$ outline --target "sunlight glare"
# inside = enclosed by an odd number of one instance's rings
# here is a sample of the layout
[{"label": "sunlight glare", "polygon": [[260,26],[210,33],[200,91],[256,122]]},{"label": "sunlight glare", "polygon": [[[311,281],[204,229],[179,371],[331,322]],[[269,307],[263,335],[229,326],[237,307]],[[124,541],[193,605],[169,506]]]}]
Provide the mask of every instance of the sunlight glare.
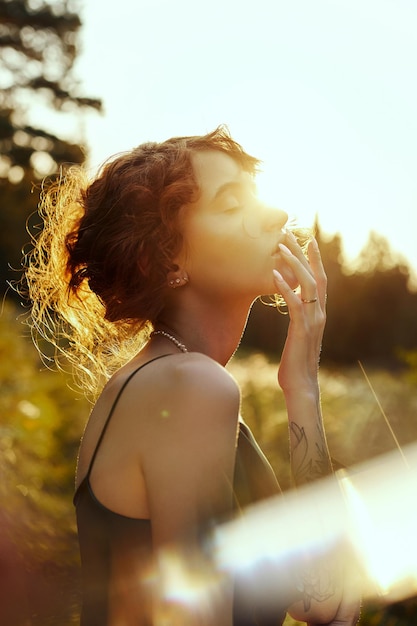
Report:
[{"label": "sunlight glare", "polygon": [[385,461],[374,464],[362,471],[340,480],[346,499],[351,522],[350,539],[366,572],[367,586],[367,595],[383,597],[390,601],[395,601],[417,593],[417,546],[414,538],[417,519],[417,504],[414,494],[416,483],[416,465],[412,471],[396,456],[391,453],[390,457],[384,457]]},{"label": "sunlight glare", "polygon": [[346,589],[355,592],[359,589],[363,598],[371,598],[388,603],[401,600],[417,594],[417,544],[415,540],[415,529],[417,525],[417,502],[415,495],[417,480],[417,443],[404,448],[407,459],[407,467],[397,450],[356,467],[351,471],[338,471],[336,475],[261,503],[245,510],[239,518],[216,528],[212,536],[211,567],[197,568],[190,573],[189,565],[174,552],[165,559],[163,588],[166,599],[190,606],[209,607],[224,580],[238,576],[246,595],[255,599],[285,603],[296,576],[302,575],[305,562],[325,564],[332,554],[342,563],[346,574]]},{"label": "sunlight glare", "polygon": [[[342,237],[342,247],[345,264],[350,268],[366,243],[368,234],[350,222],[346,225],[342,222],[334,224],[328,230],[329,216],[324,213],[327,208],[323,205],[318,212],[314,207],[318,202],[317,198],[309,198],[307,194],[303,199],[286,201],[282,196],[279,181],[272,172],[276,169],[269,166],[259,173],[256,179],[259,198],[270,207],[285,211],[288,215],[287,227],[311,230],[315,235],[315,226],[319,225],[321,238],[326,241],[332,239],[336,233],[340,233]],[[334,222],[334,215],[330,215],[330,223]]]},{"label": "sunlight glare", "polygon": [[222,573],[214,568],[210,562],[202,554],[182,556],[180,551],[171,546],[159,551],[157,567],[157,576],[153,582],[156,586],[157,596],[160,600],[156,603],[157,613],[156,624],[177,623],[183,625],[186,615],[200,616],[202,625],[213,609],[224,587],[224,577]]}]

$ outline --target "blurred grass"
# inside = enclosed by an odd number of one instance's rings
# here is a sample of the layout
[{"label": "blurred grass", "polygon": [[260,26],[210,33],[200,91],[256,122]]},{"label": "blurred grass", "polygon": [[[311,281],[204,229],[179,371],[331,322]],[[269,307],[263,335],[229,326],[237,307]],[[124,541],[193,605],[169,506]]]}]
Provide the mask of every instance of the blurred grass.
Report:
[{"label": "blurred grass", "polygon": [[[415,385],[407,374],[364,367],[371,385],[372,390],[358,366],[334,369],[320,368],[321,397],[328,444],[333,459],[340,465],[348,467],[395,449],[396,445],[374,396],[375,393],[401,446],[417,440],[417,397]],[[271,462],[279,478],[282,488],[287,489],[290,484],[288,461],[288,439],[286,409],[283,395],[277,386],[278,361],[274,363],[261,354],[238,355],[227,367],[237,379],[242,389],[242,413]]]}]

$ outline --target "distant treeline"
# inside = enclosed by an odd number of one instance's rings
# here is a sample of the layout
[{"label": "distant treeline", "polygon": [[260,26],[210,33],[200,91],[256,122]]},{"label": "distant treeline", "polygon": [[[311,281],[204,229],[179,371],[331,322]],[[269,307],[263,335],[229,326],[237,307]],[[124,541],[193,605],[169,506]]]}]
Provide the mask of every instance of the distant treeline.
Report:
[{"label": "distant treeline", "polygon": [[[327,324],[323,343],[322,362],[328,364],[350,364],[360,360],[369,365],[396,367],[404,363],[404,354],[417,350],[417,292],[411,288],[411,270],[402,260],[393,254],[386,239],[376,233],[371,233],[367,244],[357,260],[355,271],[348,270],[343,259],[342,237],[336,235],[330,239],[323,237],[317,226],[317,236],[328,278]],[[242,348],[259,349],[267,353],[276,352],[284,342],[289,318],[279,314],[276,310],[257,301],[252,310],[242,344]],[[271,345],[271,339],[274,335],[277,339]]]}]

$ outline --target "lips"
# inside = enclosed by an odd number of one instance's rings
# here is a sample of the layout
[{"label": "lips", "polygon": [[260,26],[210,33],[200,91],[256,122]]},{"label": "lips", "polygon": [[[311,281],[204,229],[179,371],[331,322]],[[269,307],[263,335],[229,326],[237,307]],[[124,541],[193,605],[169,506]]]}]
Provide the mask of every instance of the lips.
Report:
[{"label": "lips", "polygon": [[287,230],[283,228],[281,232],[282,234],[280,238],[273,249],[271,254],[272,256],[281,255],[281,252],[279,248],[279,244],[284,243],[286,243],[287,235]]}]

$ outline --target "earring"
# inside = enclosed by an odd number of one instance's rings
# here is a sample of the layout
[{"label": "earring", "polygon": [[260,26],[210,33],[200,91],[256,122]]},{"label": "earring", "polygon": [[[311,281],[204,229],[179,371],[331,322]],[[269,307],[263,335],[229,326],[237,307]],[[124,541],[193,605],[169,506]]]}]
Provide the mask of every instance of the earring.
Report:
[{"label": "earring", "polygon": [[176,288],[180,286],[182,282],[183,283],[186,284],[188,281],[189,280],[187,275],[185,275],[181,277],[172,278],[174,279],[169,280],[169,286],[173,288]]}]

